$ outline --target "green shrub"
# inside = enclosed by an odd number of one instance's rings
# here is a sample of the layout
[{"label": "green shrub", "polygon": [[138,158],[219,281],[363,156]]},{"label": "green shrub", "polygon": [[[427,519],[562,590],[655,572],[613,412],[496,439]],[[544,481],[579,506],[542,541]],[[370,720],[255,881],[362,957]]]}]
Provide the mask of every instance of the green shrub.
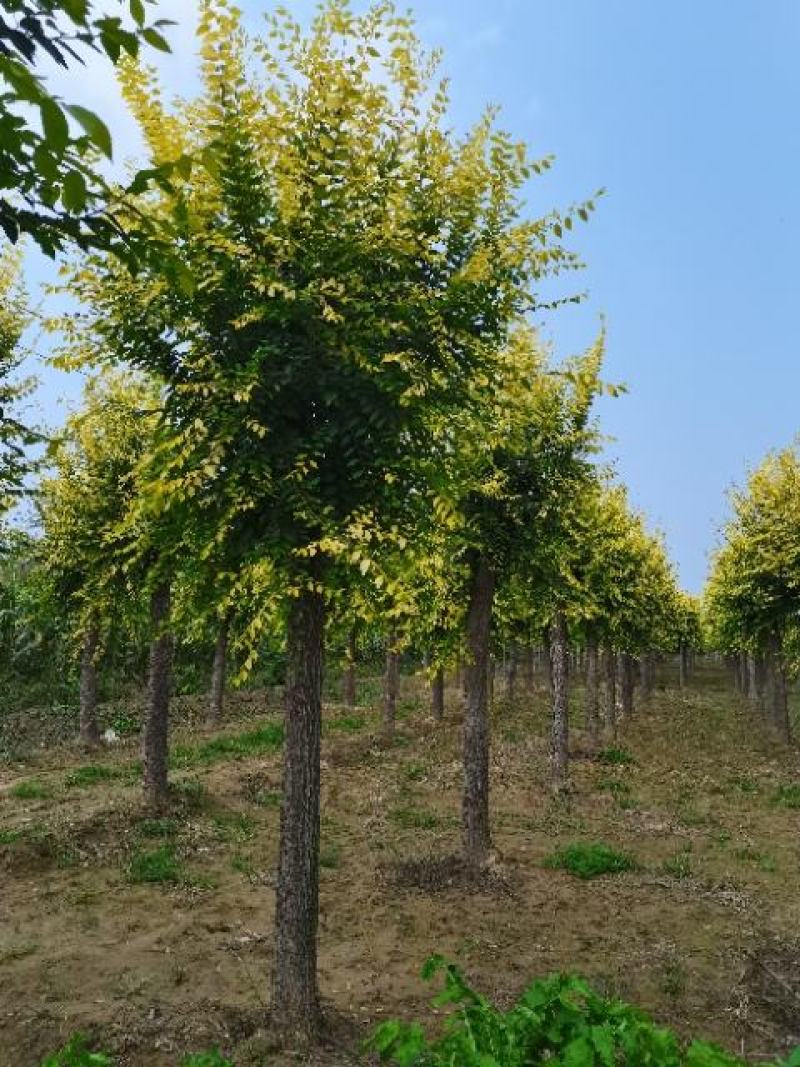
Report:
[{"label": "green shrub", "polygon": [[41,1067],[112,1067],[112,1061],[103,1052],[92,1052],[88,1045],[86,1036],[80,1033],[75,1033],[63,1048],[43,1059]]},{"label": "green shrub", "polygon": [[10,790],[10,795],[16,799],[27,800],[48,799],[51,795],[50,790],[43,784],[34,780],[28,780],[17,783]]},{"label": "green shrub", "polygon": [[[556,974],[533,983],[514,1007],[504,1013],[469,987],[456,967],[439,957],[432,957],[426,964],[422,976],[429,979],[438,972],[444,972],[445,988],[434,1000],[434,1006],[455,1005],[456,1011],[449,1017],[442,1036],[429,1041],[420,1023],[389,1021],[379,1026],[365,1044],[368,1051],[377,1052],[382,1062],[404,1067],[523,1067],[546,1063],[556,1067],[639,1067],[746,1067],[744,1062],[711,1044],[695,1040],[685,1049],[670,1030],[657,1026],[646,1014],[622,1002],[601,997],[579,977]],[[785,1063],[774,1067],[800,1067],[800,1048]]]},{"label": "green shrub", "polygon": [[556,851],[545,859],[544,866],[553,869],[562,869],[582,879],[589,879],[610,873],[620,873],[636,869],[636,864],[633,858],[627,854],[618,852],[609,846],[602,843],[592,843],[578,842]]}]

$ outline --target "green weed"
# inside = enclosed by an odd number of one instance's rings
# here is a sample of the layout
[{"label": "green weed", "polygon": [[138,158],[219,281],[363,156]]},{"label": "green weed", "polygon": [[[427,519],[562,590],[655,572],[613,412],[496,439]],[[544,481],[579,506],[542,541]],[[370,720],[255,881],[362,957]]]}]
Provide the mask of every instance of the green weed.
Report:
[{"label": "green weed", "polygon": [[691,857],[688,851],[684,850],[665,860],[662,865],[661,869],[663,873],[677,879],[686,879],[692,877],[692,862]]},{"label": "green weed", "polygon": [[177,884],[184,881],[184,873],[182,865],[176,855],[173,846],[165,845],[157,849],[138,852],[134,854],[128,867],[128,880],[135,884]]},{"label": "green weed", "polygon": [[30,800],[47,799],[52,795],[49,789],[43,784],[34,780],[26,780],[18,783],[11,788],[9,792],[12,797],[22,800]]},{"label": "green weed", "polygon": [[109,781],[119,777],[119,771],[115,768],[103,765],[85,765],[68,774],[65,780],[65,785],[70,788],[89,788],[99,783]]},{"label": "green weed", "polygon": [[394,810],[391,815],[393,822],[402,829],[435,829],[439,824],[439,818],[435,813],[422,809],[417,809],[409,807],[401,807]]},{"label": "green weed", "polygon": [[228,1059],[224,1058],[218,1050],[213,1050],[209,1052],[188,1055],[181,1063],[181,1067],[233,1067],[233,1064]]},{"label": "green weed", "polygon": [[597,761],[609,765],[634,765],[636,761],[634,757],[627,749],[619,747],[608,747],[598,752],[596,756]]},{"label": "green weed", "polygon": [[800,783],[793,783],[780,786],[771,799],[774,806],[791,809],[800,809]]},{"label": "green weed", "polygon": [[349,714],[325,721],[325,726],[326,730],[332,732],[355,733],[365,728],[367,721],[364,716]]},{"label": "green weed", "polygon": [[319,857],[319,864],[321,868],[328,869],[334,869],[339,867],[341,855],[341,850],[339,845],[335,843],[328,843],[321,846]]},{"label": "green weed", "polygon": [[170,767],[184,769],[200,765],[209,765],[229,759],[238,759],[260,755],[277,750],[283,745],[284,731],[282,724],[270,723],[258,729],[231,736],[219,737],[196,746],[177,746],[171,755]]},{"label": "green weed", "polygon": [[632,795],[631,788],[629,784],[618,779],[610,778],[603,778],[598,783],[598,789],[602,791],[609,792],[612,796],[618,808],[622,810],[629,810],[636,807],[636,802]]},{"label": "green weed", "polygon": [[86,1036],[76,1032],[62,1049],[45,1058],[42,1062],[41,1067],[113,1067],[112,1060],[104,1053],[91,1051]]},{"label": "green weed", "polygon": [[606,874],[621,873],[635,869],[637,865],[632,857],[624,853],[618,852],[609,846],[602,843],[577,842],[556,851],[544,860],[544,866],[551,869],[562,869],[577,877],[586,880]]},{"label": "green weed", "polygon": [[217,836],[220,840],[231,843],[240,844],[246,843],[252,840],[256,832],[256,826],[252,818],[244,813],[228,813],[215,816],[213,821]]},{"label": "green weed", "polygon": [[141,835],[148,838],[169,838],[175,836],[178,830],[178,825],[176,820],[171,818],[161,817],[163,818],[146,818],[141,821],[138,828]]},{"label": "green weed", "polygon": [[[490,1067],[526,1067],[533,1064],[553,1063],[573,1067],[596,1067],[600,1064],[648,1064],[652,1067],[746,1067],[743,1061],[706,1042],[695,1041],[685,1048],[673,1032],[655,1025],[645,1013],[621,1001],[600,996],[582,978],[558,973],[533,983],[509,1011],[501,1011],[469,987],[457,967],[437,956],[427,962],[422,975],[427,979],[438,973],[444,973],[444,989],[432,1002],[437,1009],[449,1004],[455,1007],[441,1036],[429,1039],[418,1022],[387,1021],[378,1027],[366,1043],[367,1050],[378,1053],[381,1061],[401,1067],[417,1064],[427,1067]],[[786,1062],[773,1067],[800,1067],[800,1048]],[[671,988],[679,988],[681,979],[677,976]]]}]

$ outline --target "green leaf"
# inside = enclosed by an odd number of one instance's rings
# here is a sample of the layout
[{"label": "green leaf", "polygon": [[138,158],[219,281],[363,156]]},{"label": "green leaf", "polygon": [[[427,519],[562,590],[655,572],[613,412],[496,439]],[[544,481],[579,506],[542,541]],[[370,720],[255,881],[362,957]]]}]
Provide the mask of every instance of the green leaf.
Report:
[{"label": "green leaf", "polygon": [[79,171],[71,170],[65,175],[62,185],[62,202],[67,210],[76,214],[81,212],[86,208],[87,194],[86,184],[83,176]]},{"label": "green leaf", "polygon": [[171,53],[171,47],[164,37],[157,31],[151,27],[144,30],[142,35],[145,41],[154,48],[162,52]]},{"label": "green leaf", "polygon": [[94,145],[108,158],[112,159],[112,141],[109,129],[103,121],[93,112],[79,105],[68,105],[67,110],[80,124]]},{"label": "green leaf", "polygon": [[130,0],[129,6],[130,8],[131,16],[139,26],[143,26],[145,21],[145,10],[143,0]]},{"label": "green leaf", "polygon": [[51,97],[47,97],[39,103],[45,140],[50,148],[57,154],[63,154],[69,142],[69,128],[67,120],[59,105]]}]

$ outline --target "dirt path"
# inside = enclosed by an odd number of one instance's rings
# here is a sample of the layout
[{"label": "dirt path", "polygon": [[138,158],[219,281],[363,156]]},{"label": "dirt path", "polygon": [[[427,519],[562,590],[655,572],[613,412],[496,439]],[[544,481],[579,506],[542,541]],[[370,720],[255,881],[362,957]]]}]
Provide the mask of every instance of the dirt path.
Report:
[{"label": "dirt path", "polygon": [[[708,1036],[739,1052],[776,1052],[796,1035],[764,982],[764,968],[791,967],[800,914],[798,894],[800,791],[800,759],[774,744],[710,673],[689,694],[662,693],[626,727],[621,742],[635,762],[574,761],[572,799],[554,804],[545,789],[547,713],[543,694],[496,712],[493,757],[493,824],[497,853],[496,874],[475,891],[464,890],[456,867],[439,863],[459,846],[459,719],[454,705],[443,729],[414,711],[401,721],[396,745],[383,749],[371,714],[329,711],[324,748],[321,981],[340,1050],[315,1054],[313,1063],[346,1064],[349,1048],[377,1020],[396,1015],[428,1015],[428,991],[417,977],[424,958],[435,950],[456,959],[481,990],[507,1001],[536,976],[552,970],[577,970],[686,1033]],[[218,1044],[241,1065],[263,1063],[271,1045],[263,1029],[268,995],[280,773],[279,740],[248,722],[227,730],[228,750],[204,735],[183,737],[177,808],[171,820],[147,820],[140,810],[133,746],[88,763],[62,751],[0,770],[0,983],[0,1063],[31,1067],[76,1029],[89,1030],[128,1067],[172,1067],[184,1053]],[[603,841],[631,854],[638,863],[633,872],[585,882],[541,864],[555,848],[577,840]]]}]

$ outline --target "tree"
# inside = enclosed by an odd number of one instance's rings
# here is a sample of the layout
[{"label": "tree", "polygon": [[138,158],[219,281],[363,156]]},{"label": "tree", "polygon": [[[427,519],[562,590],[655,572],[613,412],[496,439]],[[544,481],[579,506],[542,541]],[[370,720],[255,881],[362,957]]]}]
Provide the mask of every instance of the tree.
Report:
[{"label": "tree", "polygon": [[184,264],[186,284],[175,287],[152,258],[134,278],[109,259],[98,256],[72,280],[91,313],[81,323],[120,358],[165,381],[165,416],[178,458],[163,478],[171,488],[164,509],[185,508],[188,523],[205,522],[211,536],[269,559],[287,615],[286,749],[276,914],[275,1017],[290,1029],[311,1034],[317,1027],[316,946],[318,881],[320,681],[326,602],[388,542],[399,545],[413,533],[413,521],[442,479],[451,423],[477,407],[491,387],[509,325],[536,303],[530,287],[540,275],[575,266],[575,259],[558,244],[562,215],[523,220],[517,190],[538,165],[487,117],[458,141],[443,126],[448,99],[443,85],[429,89],[432,65],[422,53],[408,19],[379,4],[358,18],[339,0],[324,4],[307,37],[286,12],[271,19],[268,39],[254,45],[263,78],[248,75],[250,56],[236,13],[224,3],[207,0],[199,27],[205,92],[199,101],[165,112],[151,76],[129,65],[124,72],[124,90],[141,125],[155,166],[190,154],[202,162],[146,201],[154,217],[166,219],[177,236],[173,256]]},{"label": "tree", "polygon": [[[50,91],[37,70],[37,64],[45,56],[64,69],[83,64],[92,51],[103,53],[115,64],[122,54],[137,56],[142,42],[166,52],[170,48],[159,30],[171,22],[163,19],[148,24],[146,6],[153,0],[120,0],[131,18],[97,13],[92,0],[0,0],[0,133],[0,227],[12,243],[28,233],[45,253],[52,255],[70,241],[84,248],[118,246],[124,236],[112,204],[119,197],[99,174],[96,164],[98,156],[112,157],[112,137],[103,119],[84,107],[67,103]],[[38,126],[30,117],[31,109],[38,114]],[[132,188],[148,180],[143,173]],[[166,181],[166,172],[155,176]]]},{"label": "tree", "polygon": [[97,693],[97,660],[113,626],[118,628],[129,617],[137,599],[131,596],[124,568],[126,554],[131,550],[128,536],[122,534],[138,490],[138,467],[148,446],[158,401],[156,390],[136,377],[120,374],[107,374],[88,380],[82,409],[68,419],[64,429],[51,445],[49,460],[53,471],[40,484],[36,502],[44,534],[41,555],[57,593],[69,609],[73,636],[80,645],[80,736],[86,744],[95,745],[100,741],[96,715]]}]

